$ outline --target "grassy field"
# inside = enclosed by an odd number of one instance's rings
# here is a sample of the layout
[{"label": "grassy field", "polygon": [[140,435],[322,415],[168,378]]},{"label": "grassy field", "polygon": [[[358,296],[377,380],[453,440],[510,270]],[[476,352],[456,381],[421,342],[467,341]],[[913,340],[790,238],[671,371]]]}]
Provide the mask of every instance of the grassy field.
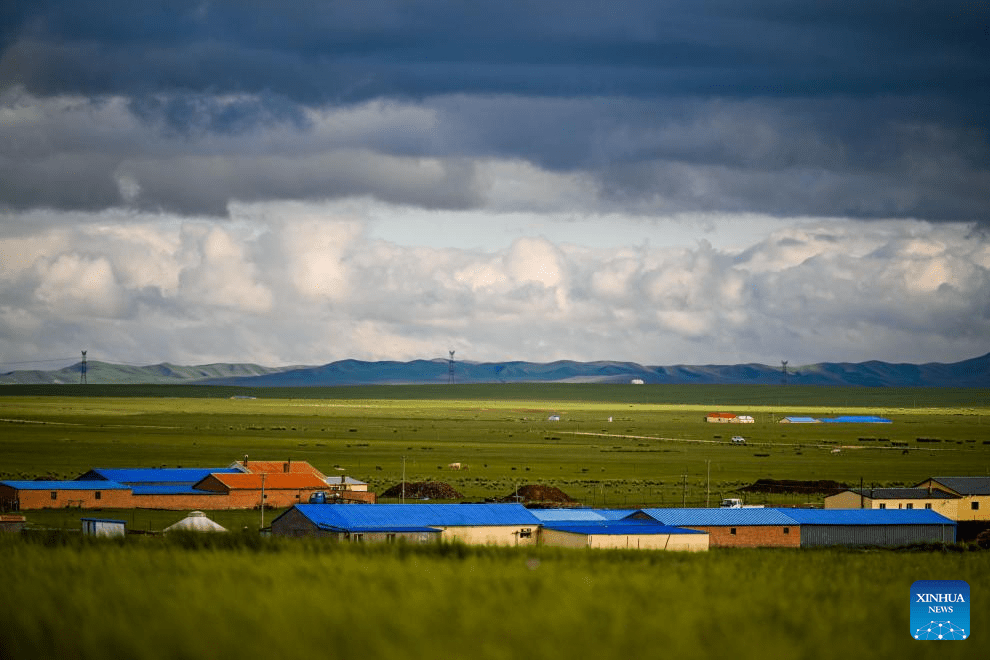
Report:
[{"label": "grassy field", "polygon": [[[211,517],[238,534],[203,537],[129,537],[120,541],[86,539],[77,534],[40,532],[26,538],[0,537],[5,596],[0,599],[0,658],[238,658],[337,655],[404,658],[631,657],[662,655],[680,658],[984,657],[989,651],[990,552],[853,550],[714,550],[699,555],[553,549],[330,545],[259,537],[261,511],[211,512]],[[263,391],[198,388],[0,388],[0,479],[71,478],[93,467],[225,465],[238,458],[307,460],[328,474],[353,475],[380,491],[400,480],[404,461],[407,480],[444,480],[472,499],[506,495],[519,483],[553,484],[588,504],[611,506],[705,505],[758,478],[835,480],[872,485],[912,484],[934,474],[985,474],[990,464],[990,409],[981,390],[870,390],[823,388],[539,386],[390,387]],[[966,579],[973,593],[971,640],[946,644],[914,641],[909,634],[909,588],[918,579]],[[181,511],[28,511],[31,526],[78,530],[80,516],[124,518],[132,529],[160,530],[185,515]],[[830,416],[873,413],[892,418],[892,425],[780,425],[782,415]],[[709,425],[702,420],[713,409],[755,416],[754,425]],[[769,503],[821,503],[820,494],[767,497]],[[748,437],[746,447],[728,441],[736,433]],[[469,465],[469,470],[448,470],[453,460]]]},{"label": "grassy field", "polygon": [[[990,609],[975,601],[990,593],[990,552],[909,552],[829,550],[717,550],[703,555],[549,549],[327,545],[298,541],[260,540],[256,536],[230,540],[128,538],[124,541],[49,543],[0,538],[5,569],[4,598],[0,599],[0,657],[103,659],[322,657],[503,659],[523,657],[558,658],[592,657],[761,658],[977,658],[989,653]],[[920,642],[910,638],[909,591],[913,581],[935,577],[967,580],[974,598],[969,641],[948,643]]]},{"label": "grassy field", "polygon": [[[328,474],[345,474],[366,481],[379,493],[400,481],[404,463],[407,481],[446,481],[471,500],[508,496],[520,484],[539,483],[557,486],[576,499],[595,506],[702,506],[736,494],[735,489],[760,478],[826,480],[871,486],[911,485],[933,475],[986,474],[990,466],[990,403],[982,390],[827,388],[755,386],[618,386],[543,385],[390,386],[318,389],[248,390],[195,387],[61,386],[53,388],[6,386],[0,390],[0,479],[72,478],[93,467],[226,465],[248,453],[252,458],[306,460]],[[833,416],[845,414],[878,414],[892,419],[894,424],[779,424],[784,415]],[[755,425],[713,425],[702,420],[713,409],[753,415]],[[784,504],[821,503],[819,493],[747,497],[753,503]],[[738,433],[748,438],[745,446],[732,445],[730,438]],[[453,461],[468,466],[464,471],[448,470]]]}]

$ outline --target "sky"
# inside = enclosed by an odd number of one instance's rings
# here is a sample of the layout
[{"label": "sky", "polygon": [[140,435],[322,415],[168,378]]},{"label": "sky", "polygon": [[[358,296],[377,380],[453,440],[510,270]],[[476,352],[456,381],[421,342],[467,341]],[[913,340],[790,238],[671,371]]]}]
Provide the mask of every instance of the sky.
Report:
[{"label": "sky", "polygon": [[271,366],[446,357],[477,361],[623,360],[648,365],[849,361],[954,362],[990,352],[990,10],[985,3],[743,0],[566,2],[379,0],[274,3],[267,0],[154,1],[6,0],[0,5],[0,370],[47,368],[79,357],[127,364],[249,362]]}]

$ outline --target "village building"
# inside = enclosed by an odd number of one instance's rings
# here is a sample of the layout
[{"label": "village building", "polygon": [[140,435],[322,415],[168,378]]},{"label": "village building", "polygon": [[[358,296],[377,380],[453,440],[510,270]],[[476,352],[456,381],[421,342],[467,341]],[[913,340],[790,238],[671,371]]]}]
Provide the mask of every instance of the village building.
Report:
[{"label": "village building", "polygon": [[120,520],[89,518],[81,518],[80,520],[82,527],[81,531],[84,536],[111,537],[122,537],[126,535],[126,521]]},{"label": "village building", "polygon": [[383,504],[371,506],[342,506],[326,504],[304,504],[295,506],[274,520],[271,527],[272,535],[289,536],[317,536],[345,542],[392,542],[399,538],[416,543],[433,541],[460,542],[470,545],[536,545],[540,520],[520,504]]},{"label": "village building", "polygon": [[952,520],[957,520],[960,496],[939,489],[919,488],[866,488],[862,489],[848,489],[841,492],[824,498],[824,509],[919,509],[932,510]]},{"label": "village building", "polygon": [[115,482],[81,481],[58,481],[39,480],[35,481],[0,481],[0,508],[6,511],[73,507],[84,508],[130,508],[132,500],[132,488]]},{"label": "village building", "polygon": [[648,517],[666,525],[688,528],[705,532],[709,535],[710,547],[799,547],[800,541],[799,524],[780,510],[769,508],[746,508],[740,509],[718,508],[646,508],[634,514],[636,518]]},{"label": "village building", "polygon": [[968,476],[960,477],[932,477],[918,484],[915,488],[928,489],[935,491],[940,491],[958,497],[957,510],[954,520],[959,521],[990,521],[990,477]]},{"label": "village building", "polygon": [[800,547],[838,546],[895,546],[922,543],[954,543],[956,539],[956,522],[931,510],[919,509],[848,509],[844,510],[794,509],[786,512],[800,527]]}]

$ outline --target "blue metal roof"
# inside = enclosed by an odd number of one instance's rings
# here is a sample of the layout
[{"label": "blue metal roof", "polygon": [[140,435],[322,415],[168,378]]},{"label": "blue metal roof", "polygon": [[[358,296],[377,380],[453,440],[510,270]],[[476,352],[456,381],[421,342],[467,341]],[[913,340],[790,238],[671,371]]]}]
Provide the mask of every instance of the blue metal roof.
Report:
[{"label": "blue metal roof", "polygon": [[640,522],[624,522],[596,524],[583,524],[579,522],[558,522],[548,523],[543,526],[547,529],[585,535],[648,535],[671,534],[705,534],[706,532],[665,525],[651,523],[647,521]]},{"label": "blue metal roof", "polygon": [[840,417],[828,418],[822,418],[820,421],[824,423],[880,423],[889,424],[893,422],[889,419],[875,416],[838,416]]},{"label": "blue metal roof", "polygon": [[412,529],[461,526],[489,526],[540,525],[541,521],[521,504],[382,504],[370,505],[300,504],[293,507],[317,526],[352,531],[402,531]]},{"label": "blue metal roof", "polygon": [[242,471],[232,468],[99,468],[93,469],[77,478],[77,481],[98,480],[114,481],[126,484],[140,484],[195,483],[213,473],[238,473]]},{"label": "blue metal roof", "polygon": [[777,509],[769,508],[685,508],[681,509],[667,508],[650,508],[641,510],[663,524],[677,526],[725,526],[730,527],[772,525],[792,525],[797,524],[794,519]]},{"label": "blue metal roof", "polygon": [[587,522],[596,521],[598,522],[608,520],[599,512],[592,509],[573,509],[565,508],[563,509],[530,509],[531,514],[543,522],[562,522],[569,521],[573,522],[582,521]]},{"label": "blue metal roof", "polygon": [[947,524],[956,525],[956,522],[932,510],[920,509],[787,509],[787,515],[800,525],[916,525]]},{"label": "blue metal roof", "polygon": [[156,483],[150,484],[137,484],[131,486],[134,495],[214,495],[225,496],[225,494],[220,492],[197,489],[187,483],[166,484]]},{"label": "blue metal roof", "polygon": [[89,490],[93,491],[98,490],[119,490],[130,489],[130,486],[110,481],[93,482],[65,481],[2,481],[1,484],[20,490],[74,490],[78,491]]},{"label": "blue metal roof", "polygon": [[96,522],[103,523],[110,523],[126,525],[128,521],[111,519],[91,518],[80,518],[80,521]]}]

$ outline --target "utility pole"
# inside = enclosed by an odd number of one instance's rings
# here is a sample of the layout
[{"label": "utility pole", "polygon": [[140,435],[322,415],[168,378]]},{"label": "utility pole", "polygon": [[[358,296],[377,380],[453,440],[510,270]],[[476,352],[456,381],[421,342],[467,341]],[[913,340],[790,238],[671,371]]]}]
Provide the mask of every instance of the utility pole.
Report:
[{"label": "utility pole", "polygon": [[710,493],[710,460],[706,460],[707,472],[707,479],[706,502],[706,508],[709,507]]},{"label": "utility pole", "polygon": [[682,508],[686,508],[686,481],[687,473],[683,474],[682,498]]},{"label": "utility pole", "polygon": [[265,497],[265,481],[266,473],[262,472],[261,477],[262,484],[261,491],[261,526],[259,531],[264,529],[264,519]]},{"label": "utility pole", "polygon": [[405,502],[405,495],[406,477],[405,464],[406,458],[404,455],[402,458],[402,480],[401,499],[401,503],[404,504]]}]

